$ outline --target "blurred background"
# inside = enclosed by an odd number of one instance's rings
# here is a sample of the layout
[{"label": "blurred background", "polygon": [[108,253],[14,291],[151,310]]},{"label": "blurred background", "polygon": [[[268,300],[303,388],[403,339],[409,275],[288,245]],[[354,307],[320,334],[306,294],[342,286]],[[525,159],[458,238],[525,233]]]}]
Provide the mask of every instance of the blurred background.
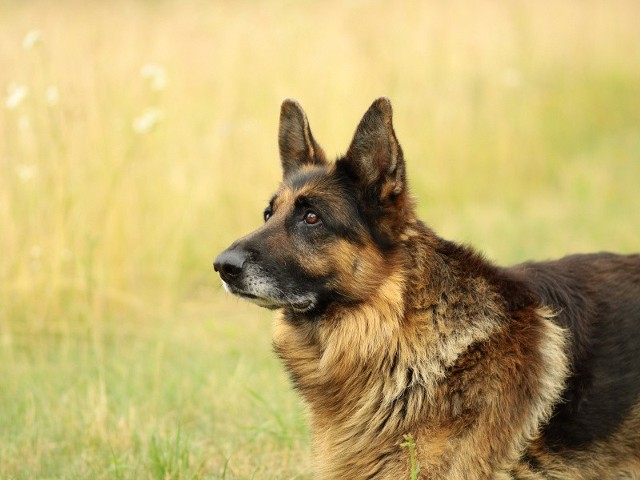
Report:
[{"label": "blurred background", "polygon": [[377,96],[389,96],[394,104],[394,124],[408,163],[410,184],[422,217],[445,238],[472,244],[500,264],[557,257],[576,251],[639,251],[640,242],[640,4],[636,1],[481,0],[477,1],[164,1],[4,1],[0,2],[0,460],[0,479],[64,479],[311,478],[309,443],[302,406],[270,349],[271,314],[224,295],[210,262],[229,242],[261,224],[261,213],[281,177],[276,143],[279,106],[284,97],[298,98],[308,115],[315,136],[331,157],[345,152],[359,118]]}]

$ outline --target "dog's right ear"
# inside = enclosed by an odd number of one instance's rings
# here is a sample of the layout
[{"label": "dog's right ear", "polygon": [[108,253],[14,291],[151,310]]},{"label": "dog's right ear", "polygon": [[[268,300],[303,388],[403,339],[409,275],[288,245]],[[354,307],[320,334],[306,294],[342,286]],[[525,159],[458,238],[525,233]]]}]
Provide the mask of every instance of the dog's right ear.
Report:
[{"label": "dog's right ear", "polygon": [[279,132],[279,148],[280,156],[284,177],[288,176],[291,172],[306,164],[327,164],[325,155],[322,149],[315,141],[312,135],[306,115],[300,105],[294,99],[285,99],[281,105]]}]

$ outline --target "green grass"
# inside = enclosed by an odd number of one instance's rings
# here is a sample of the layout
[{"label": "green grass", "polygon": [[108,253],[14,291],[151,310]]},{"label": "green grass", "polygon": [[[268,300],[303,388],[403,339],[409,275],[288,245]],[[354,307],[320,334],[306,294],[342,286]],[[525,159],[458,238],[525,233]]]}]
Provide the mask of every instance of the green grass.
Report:
[{"label": "green grass", "polygon": [[402,447],[407,449],[409,453],[410,469],[410,480],[417,480],[421,469],[416,457],[416,444],[411,434],[405,434],[403,437],[405,441],[399,445]]},{"label": "green grass", "polygon": [[[411,185],[422,215],[441,235],[473,244],[499,263],[555,257],[574,251],[609,250],[627,252],[640,250],[640,55],[639,4],[632,0],[569,2],[404,2],[402,9],[392,2],[223,2],[185,1],[89,2],[0,2],[0,392],[0,478],[17,479],[250,479],[311,478],[311,455],[303,408],[270,349],[271,314],[225,296],[210,265],[217,252],[261,222],[261,212],[279,180],[276,137],[279,105],[283,97],[296,97],[307,111],[315,135],[330,156],[345,151],[358,120],[375,97],[386,94],[394,101],[396,130],[407,159]],[[161,67],[168,81],[158,89],[140,72],[147,63]],[[27,32],[36,29],[42,35],[29,48],[22,45]],[[20,102],[16,94],[22,85],[28,90]]]}]

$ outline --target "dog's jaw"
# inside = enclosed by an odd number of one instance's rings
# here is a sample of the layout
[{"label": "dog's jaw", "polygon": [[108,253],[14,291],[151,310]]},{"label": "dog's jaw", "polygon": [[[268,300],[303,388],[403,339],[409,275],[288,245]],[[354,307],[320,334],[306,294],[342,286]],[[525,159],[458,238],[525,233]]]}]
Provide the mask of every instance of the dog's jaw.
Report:
[{"label": "dog's jaw", "polygon": [[[222,284],[225,291],[231,294],[255,304],[258,306],[272,310],[283,308],[287,308],[299,314],[307,313],[313,310],[317,304],[317,299],[311,294],[282,299],[274,298],[270,295],[265,295],[265,292],[261,291],[259,292],[252,289],[243,289],[222,280]],[[250,286],[263,285],[263,282],[254,283],[251,281]],[[280,292],[279,288],[267,289],[276,292]]]}]

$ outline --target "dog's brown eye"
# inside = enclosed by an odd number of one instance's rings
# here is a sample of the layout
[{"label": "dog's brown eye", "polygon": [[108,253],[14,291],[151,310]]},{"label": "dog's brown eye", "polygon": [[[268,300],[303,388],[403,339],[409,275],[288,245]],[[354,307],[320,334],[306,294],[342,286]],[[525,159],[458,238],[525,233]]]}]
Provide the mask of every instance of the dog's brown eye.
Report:
[{"label": "dog's brown eye", "polygon": [[264,219],[265,223],[272,215],[272,212],[269,210],[265,210],[263,214]]},{"label": "dog's brown eye", "polygon": [[314,212],[313,211],[309,211],[305,213],[304,219],[303,219],[305,223],[309,225],[313,225],[317,224],[320,220],[319,216]]}]

